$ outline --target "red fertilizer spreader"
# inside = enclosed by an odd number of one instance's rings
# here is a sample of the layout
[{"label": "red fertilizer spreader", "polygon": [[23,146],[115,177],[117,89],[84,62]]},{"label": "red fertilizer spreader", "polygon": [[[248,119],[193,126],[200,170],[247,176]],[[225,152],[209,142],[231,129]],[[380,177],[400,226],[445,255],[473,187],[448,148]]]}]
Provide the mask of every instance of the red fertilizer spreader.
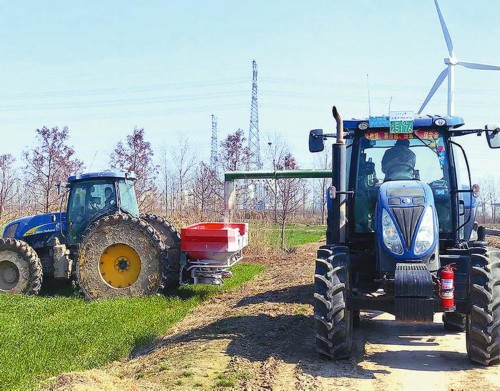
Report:
[{"label": "red fertilizer spreader", "polygon": [[242,251],[244,247],[248,245],[248,223],[201,222],[185,227],[181,229],[181,264],[183,268],[183,272],[181,276],[188,272],[194,284],[198,283],[220,285],[223,283],[223,278],[228,278],[232,276],[230,268],[239,262],[242,258]]}]

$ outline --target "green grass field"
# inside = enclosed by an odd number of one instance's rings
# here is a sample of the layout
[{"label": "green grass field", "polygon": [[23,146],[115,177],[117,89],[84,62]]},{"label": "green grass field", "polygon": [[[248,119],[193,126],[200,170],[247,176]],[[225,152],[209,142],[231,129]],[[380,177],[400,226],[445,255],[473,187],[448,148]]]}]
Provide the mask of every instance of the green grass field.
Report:
[{"label": "green grass field", "polygon": [[[307,243],[318,242],[321,238],[325,236],[326,226],[318,225],[286,225],[285,230],[286,246],[289,248],[299,246]],[[276,225],[271,230],[271,241],[273,246],[280,246],[280,227]]]},{"label": "green grass field", "polygon": [[[31,297],[19,295],[0,295],[0,390],[23,390],[36,388],[39,381],[66,371],[81,370],[99,366],[114,360],[126,357],[135,351],[147,345],[181,319],[192,309],[203,301],[217,294],[217,286],[187,286],[179,289],[174,296],[166,298],[162,296],[117,299],[87,302],[73,294],[68,297]],[[246,282],[263,270],[263,266],[252,264],[241,264],[234,267],[234,276],[223,285],[222,290],[232,289]]]}]

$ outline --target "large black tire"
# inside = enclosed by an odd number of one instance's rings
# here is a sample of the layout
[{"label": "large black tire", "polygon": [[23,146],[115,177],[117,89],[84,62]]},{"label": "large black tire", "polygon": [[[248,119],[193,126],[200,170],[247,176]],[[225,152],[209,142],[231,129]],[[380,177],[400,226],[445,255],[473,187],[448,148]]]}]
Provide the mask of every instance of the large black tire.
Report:
[{"label": "large black tire", "polygon": [[11,238],[0,239],[0,293],[7,293],[38,294],[41,288],[42,280],[42,267],[41,262],[37,254],[28,244],[23,241]]},{"label": "large black tire", "polygon": [[466,325],[466,315],[460,313],[454,312],[447,312],[443,314],[443,320],[444,328],[449,331],[454,332],[461,332],[465,331]]},{"label": "large black tire", "polygon": [[168,220],[154,214],[144,214],[140,217],[146,221],[155,228],[155,229],[160,235],[166,249],[168,260],[166,269],[163,273],[163,283],[166,291],[171,290],[179,286],[180,282],[180,265],[181,243],[181,239],[179,233]]},{"label": "large black tire", "polygon": [[470,292],[471,312],[467,317],[466,340],[468,356],[471,361],[486,366],[500,362],[500,250],[493,248],[472,248],[470,252],[471,261],[470,280],[469,288]]},{"label": "large black tire", "polygon": [[90,299],[109,298],[125,296],[138,296],[154,294],[161,288],[162,270],[165,256],[163,243],[158,234],[151,225],[144,221],[126,214],[119,213],[105,216],[90,225],[86,230],[80,246],[78,262],[76,270],[77,280],[86,298]]},{"label": "large black tire", "polygon": [[353,311],[346,310],[346,300],[350,286],[349,261],[348,248],[341,246],[336,246],[331,249],[326,247],[319,248],[315,272],[314,315],[316,323],[316,338],[317,350],[321,355],[331,359],[349,358],[352,349],[353,321]]}]

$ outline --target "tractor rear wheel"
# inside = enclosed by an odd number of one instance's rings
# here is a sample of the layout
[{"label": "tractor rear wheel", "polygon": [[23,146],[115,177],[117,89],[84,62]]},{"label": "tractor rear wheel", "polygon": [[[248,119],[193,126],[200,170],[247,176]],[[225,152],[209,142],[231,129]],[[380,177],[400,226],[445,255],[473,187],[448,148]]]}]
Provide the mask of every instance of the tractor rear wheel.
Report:
[{"label": "tractor rear wheel", "polygon": [[471,264],[469,289],[470,293],[471,311],[467,317],[466,338],[468,357],[472,361],[486,366],[500,362],[500,250],[493,248],[473,248],[470,250]]},{"label": "tractor rear wheel", "polygon": [[352,347],[353,323],[353,311],[346,310],[346,301],[350,286],[349,260],[348,249],[342,246],[336,246],[331,249],[327,247],[320,248],[316,262],[315,276],[314,313],[316,324],[316,335],[317,351],[326,358],[337,359],[350,357]]},{"label": "tractor rear wheel", "polygon": [[466,316],[463,314],[455,312],[443,312],[443,318],[444,328],[449,331],[454,332],[461,332],[465,331],[466,325]]},{"label": "tractor rear wheel", "polygon": [[180,285],[180,263],[181,241],[179,233],[169,221],[157,215],[151,214],[142,214],[141,218],[150,224],[159,234],[165,246],[168,258],[168,263],[166,263],[166,270],[163,271],[163,282],[165,290],[169,290],[174,289]]},{"label": "tractor rear wheel", "polygon": [[41,288],[42,280],[42,267],[41,262],[36,252],[28,244],[23,241],[11,238],[0,239],[0,293],[11,293],[38,294]]},{"label": "tractor rear wheel", "polygon": [[77,280],[87,299],[110,298],[124,296],[139,296],[157,293],[161,286],[161,275],[165,255],[162,241],[151,225],[144,221],[126,214],[119,213],[101,218],[88,227],[81,242],[77,267]]}]

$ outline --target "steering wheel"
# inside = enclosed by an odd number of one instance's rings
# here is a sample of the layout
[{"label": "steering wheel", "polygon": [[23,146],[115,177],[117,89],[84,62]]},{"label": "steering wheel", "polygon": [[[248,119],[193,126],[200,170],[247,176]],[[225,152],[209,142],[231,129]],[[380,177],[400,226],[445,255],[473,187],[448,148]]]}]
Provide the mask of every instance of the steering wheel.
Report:
[{"label": "steering wheel", "polygon": [[89,209],[93,211],[93,212],[97,212],[101,209],[98,206],[96,202],[90,201],[89,205]]}]

